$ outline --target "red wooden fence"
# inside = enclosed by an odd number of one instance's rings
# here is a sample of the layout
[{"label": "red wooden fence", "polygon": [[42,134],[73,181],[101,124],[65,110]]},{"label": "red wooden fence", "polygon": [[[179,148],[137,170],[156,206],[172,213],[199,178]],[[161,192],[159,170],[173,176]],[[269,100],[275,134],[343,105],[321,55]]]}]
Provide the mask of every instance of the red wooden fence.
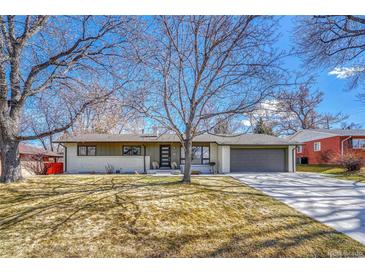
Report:
[{"label": "red wooden fence", "polygon": [[54,174],[59,174],[63,173],[63,163],[61,162],[57,162],[55,163],[51,162],[49,163],[45,163],[45,166],[47,170],[47,175]]}]

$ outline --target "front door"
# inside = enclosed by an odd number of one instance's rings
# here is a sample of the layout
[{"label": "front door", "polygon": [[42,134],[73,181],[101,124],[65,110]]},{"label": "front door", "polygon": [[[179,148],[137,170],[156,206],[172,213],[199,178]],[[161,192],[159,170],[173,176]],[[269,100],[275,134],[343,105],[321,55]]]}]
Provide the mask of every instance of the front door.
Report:
[{"label": "front door", "polygon": [[160,167],[170,167],[170,159],[171,155],[170,150],[170,145],[160,145]]}]

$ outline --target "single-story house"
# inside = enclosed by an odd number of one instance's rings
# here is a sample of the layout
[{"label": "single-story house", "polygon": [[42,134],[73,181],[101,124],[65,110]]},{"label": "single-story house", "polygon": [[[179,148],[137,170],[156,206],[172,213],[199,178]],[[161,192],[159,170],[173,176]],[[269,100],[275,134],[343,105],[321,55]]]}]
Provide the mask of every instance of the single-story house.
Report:
[{"label": "single-story house", "polygon": [[[133,172],[150,173],[158,169],[172,169],[183,170],[185,158],[184,152],[177,136],[173,134],[154,135],[116,134],[86,134],[75,136],[67,135],[56,141],[64,146],[64,173],[104,173],[108,170],[118,173],[126,173]],[[273,136],[257,134],[227,135],[218,135],[204,134],[193,139],[192,170],[203,173],[256,172],[295,172],[295,150],[297,143]]]},{"label": "single-story house", "polygon": [[348,152],[355,152],[361,154],[365,157],[365,130],[361,129],[350,130],[342,129],[305,129],[307,130],[302,130],[289,137],[287,140],[302,143],[302,145],[298,145],[297,150],[297,162],[303,164],[329,164],[333,163],[337,156],[343,155]]},{"label": "single-story house", "polygon": [[[19,154],[22,170],[22,175],[24,176],[28,176],[33,175],[31,170],[29,167],[33,161],[39,161],[39,157],[41,157],[43,162],[46,163],[58,162],[62,161],[63,154],[38,147],[22,143],[20,143],[18,148],[19,152]],[[0,160],[0,174],[1,172],[1,158]]]}]

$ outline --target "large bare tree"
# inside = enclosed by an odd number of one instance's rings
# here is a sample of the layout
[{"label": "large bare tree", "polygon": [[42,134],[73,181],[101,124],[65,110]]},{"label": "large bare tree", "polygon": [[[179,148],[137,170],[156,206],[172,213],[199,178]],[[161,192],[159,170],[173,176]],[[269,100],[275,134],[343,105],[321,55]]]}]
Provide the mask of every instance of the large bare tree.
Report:
[{"label": "large bare tree", "polygon": [[276,27],[274,19],[269,17],[247,16],[180,16],[168,17],[164,16],[156,18],[150,28],[146,30],[146,36],[140,48],[136,52],[141,64],[149,76],[145,87],[141,88],[141,93],[133,95],[133,106],[141,111],[146,115],[177,135],[185,153],[184,182],[191,182],[191,168],[192,142],[194,137],[209,132],[222,122],[222,118],[227,119],[246,114],[255,109],[256,105],[268,95],[272,93],[283,78],[279,76],[280,70],[278,66],[280,56],[273,48]]},{"label": "large bare tree", "polygon": [[276,100],[274,102],[275,106],[270,119],[275,130],[279,134],[292,134],[300,130],[305,129],[326,128],[330,128],[334,125],[344,121],[348,117],[340,113],[331,114],[329,113],[321,113],[318,108],[323,99],[324,94],[321,91],[311,92],[308,86],[300,86],[299,89],[292,91],[286,90],[279,93]]},{"label": "large bare tree", "polygon": [[[21,172],[18,151],[18,142],[39,139],[65,130],[70,127],[83,111],[95,103],[106,98],[124,84],[126,80],[118,77],[114,72],[121,71],[120,62],[115,59],[120,56],[128,31],[128,18],[97,16],[58,16],[54,17],[40,16],[0,16],[0,143],[2,171],[1,182],[12,182],[21,178]],[[38,131],[33,128],[27,127],[27,123],[21,123],[30,119],[37,119],[38,109],[46,104],[54,112],[53,123]],[[104,87],[103,92],[96,92],[92,87],[96,80]],[[43,105],[39,104],[42,99]]]},{"label": "large bare tree", "polygon": [[307,16],[298,18],[298,27],[294,36],[300,53],[304,58],[308,65],[320,66],[329,69],[340,77],[350,79],[350,89],[360,84],[364,84],[365,76],[365,16],[359,16],[347,15],[345,16]]},{"label": "large bare tree", "polygon": [[[104,96],[90,105],[77,117],[72,125],[67,131],[70,134],[100,133],[119,134],[123,132],[136,133],[141,133],[143,128],[143,118],[138,113],[122,107],[123,103],[118,96],[118,93],[114,93],[109,96]],[[57,124],[61,125],[67,122],[64,118],[69,118],[69,111],[68,104],[61,103],[57,100],[47,97],[43,95],[36,100],[33,100],[33,104],[25,109],[23,113],[22,132],[27,132],[37,136],[40,132],[51,131]],[[61,132],[38,138],[44,148],[52,151],[57,150],[62,150],[62,146],[53,144],[53,140],[66,132]],[[95,85],[92,87],[95,91],[94,93],[99,95],[107,93],[106,89]]]}]

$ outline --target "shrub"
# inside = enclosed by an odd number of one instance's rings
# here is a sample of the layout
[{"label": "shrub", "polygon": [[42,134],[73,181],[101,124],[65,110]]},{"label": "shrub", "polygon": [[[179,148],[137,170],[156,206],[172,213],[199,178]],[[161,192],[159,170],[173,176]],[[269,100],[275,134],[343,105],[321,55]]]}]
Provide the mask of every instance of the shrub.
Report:
[{"label": "shrub", "polygon": [[177,169],[178,166],[176,162],[172,162],[171,165],[172,169]]},{"label": "shrub", "polygon": [[353,152],[346,152],[343,156],[339,155],[336,156],[335,161],[340,165],[346,169],[348,171],[356,171],[361,169],[365,164],[365,160],[364,156],[359,153]]},{"label": "shrub", "polygon": [[114,170],[114,166],[108,163],[105,167],[106,173],[109,174],[113,174],[115,169]]},{"label": "shrub", "polygon": [[47,168],[44,163],[43,159],[44,155],[42,154],[35,154],[37,155],[33,155],[24,160],[22,164],[23,166],[27,171],[36,175],[46,175],[47,173]]},{"label": "shrub", "polygon": [[152,168],[154,169],[158,169],[159,167],[159,163],[157,161],[153,161],[152,164]]}]

